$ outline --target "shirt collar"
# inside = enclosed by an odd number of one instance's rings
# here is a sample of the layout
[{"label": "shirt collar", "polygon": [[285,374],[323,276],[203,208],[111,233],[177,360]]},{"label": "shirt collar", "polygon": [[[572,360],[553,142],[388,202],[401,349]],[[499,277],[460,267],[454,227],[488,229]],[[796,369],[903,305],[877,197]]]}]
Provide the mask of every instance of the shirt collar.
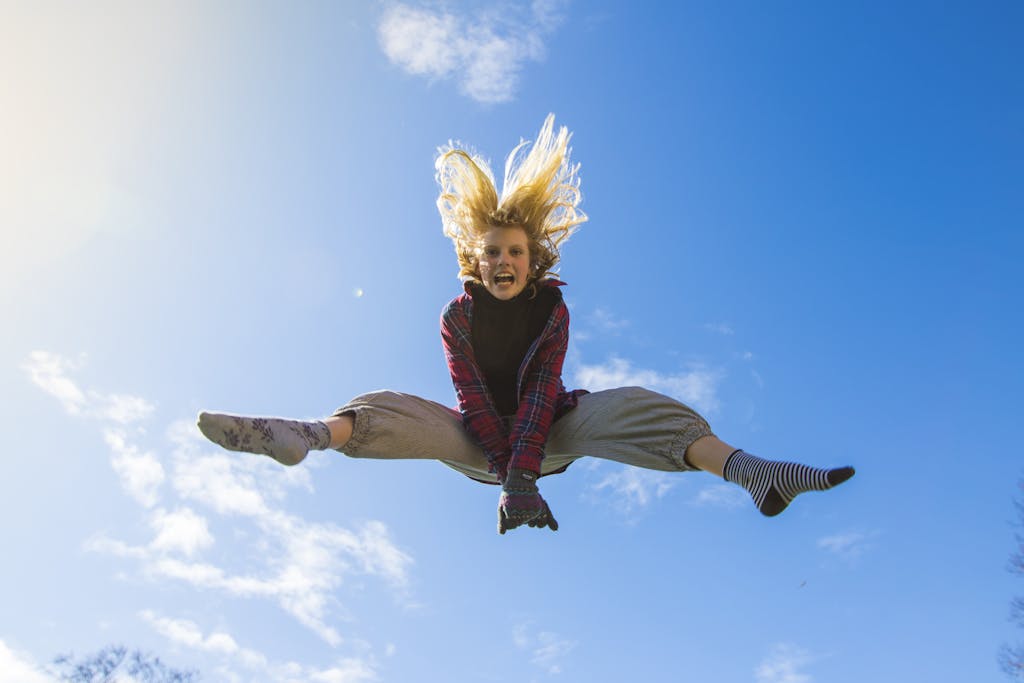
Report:
[{"label": "shirt collar", "polygon": [[[541,287],[561,287],[566,285],[567,283],[554,278],[546,278],[537,282],[536,284]],[[470,295],[472,294],[471,287],[474,285],[478,285],[482,286],[482,284],[475,280],[470,280],[463,281],[463,288],[466,294]]]}]

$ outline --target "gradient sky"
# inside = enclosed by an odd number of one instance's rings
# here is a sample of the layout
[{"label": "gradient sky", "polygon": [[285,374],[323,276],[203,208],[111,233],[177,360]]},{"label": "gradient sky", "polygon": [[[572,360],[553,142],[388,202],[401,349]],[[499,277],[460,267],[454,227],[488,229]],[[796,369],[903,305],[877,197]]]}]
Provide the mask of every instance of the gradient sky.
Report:
[{"label": "gradient sky", "polygon": [[[1002,680],[995,658],[1001,644],[1024,638],[1008,620],[1010,600],[1024,585],[1007,571],[1022,462],[1019,452],[1024,191],[1024,6],[1017,2],[498,2],[388,3],[355,0],[335,3],[7,2],[0,6],[0,379],[5,454],[0,459],[0,682],[51,681],[40,667],[59,653],[85,654],[112,642],[140,648],[213,681],[611,681],[753,683],[951,682]],[[574,322],[565,383],[591,389],[639,383],[695,405],[725,440],[763,456],[858,467],[858,477],[832,493],[804,495],[781,518],[763,519],[739,490],[705,474],[669,475],[585,460],[542,486],[562,529],[495,533],[496,492],[433,462],[366,462],[327,452],[287,470],[264,458],[228,453],[200,439],[193,422],[199,409],[317,418],[361,392],[387,387],[454,404],[437,330],[440,310],[459,290],[456,263],[434,207],[433,153],[450,139],[463,140],[499,165],[512,145],[535,134],[548,111],[571,129],[589,221],[564,249],[561,273]]]}]

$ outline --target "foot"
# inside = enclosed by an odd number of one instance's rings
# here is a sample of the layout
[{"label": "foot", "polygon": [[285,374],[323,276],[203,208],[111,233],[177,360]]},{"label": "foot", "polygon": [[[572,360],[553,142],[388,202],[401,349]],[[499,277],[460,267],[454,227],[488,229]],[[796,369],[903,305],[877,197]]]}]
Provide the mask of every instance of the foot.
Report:
[{"label": "foot", "polygon": [[731,454],[725,465],[724,478],[741,485],[748,490],[759,510],[766,516],[779,515],[798,494],[810,491],[824,491],[843,483],[856,473],[853,467],[844,467],[829,469],[814,468],[796,463],[769,461],[739,450]]},{"label": "foot", "polygon": [[200,430],[208,439],[228,450],[267,455],[287,466],[296,465],[304,459],[310,450],[325,450],[330,444],[330,430],[323,422],[292,420],[268,417],[251,417],[205,412],[200,412],[197,423]]}]

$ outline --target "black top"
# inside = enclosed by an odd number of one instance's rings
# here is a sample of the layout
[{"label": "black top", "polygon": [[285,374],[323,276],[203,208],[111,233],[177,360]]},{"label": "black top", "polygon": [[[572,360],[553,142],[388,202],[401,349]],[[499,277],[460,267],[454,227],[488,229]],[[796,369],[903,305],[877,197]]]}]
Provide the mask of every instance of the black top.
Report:
[{"label": "black top", "polygon": [[499,300],[489,293],[483,285],[475,284],[469,288],[474,303],[472,322],[472,344],[477,363],[481,370],[500,416],[514,416],[518,407],[517,382],[518,371],[532,342],[541,335],[561,295],[557,287],[527,287],[522,293],[507,301]]}]

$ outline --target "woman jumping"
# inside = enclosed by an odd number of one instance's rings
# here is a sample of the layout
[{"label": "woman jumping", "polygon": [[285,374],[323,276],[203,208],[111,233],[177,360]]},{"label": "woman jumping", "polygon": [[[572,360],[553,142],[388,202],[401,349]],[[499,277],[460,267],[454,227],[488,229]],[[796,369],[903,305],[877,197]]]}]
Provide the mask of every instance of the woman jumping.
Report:
[{"label": "woman jumping", "polygon": [[550,276],[562,244],[587,217],[580,209],[578,169],[570,163],[569,132],[564,126],[555,133],[553,116],[549,114],[533,144],[522,142],[507,157],[502,194],[498,194],[491,170],[484,160],[449,143],[435,160],[440,191],[437,203],[446,236],[453,240],[465,291],[446,305],[441,317],[441,338],[458,401],[458,410],[412,395],[385,390],[358,396],[321,421],[309,421],[200,412],[197,425],[205,436],[226,449],[267,455],[288,466],[300,463],[310,450],[334,449],[352,457],[384,459],[436,459],[477,481],[501,485],[497,524],[500,533],[524,524],[556,530],[559,526],[536,486],[540,477],[563,472],[574,461],[586,455],[662,471],[706,471],[746,488],[762,515],[777,516],[802,492],[828,490],[853,476],[854,468],[820,469],[801,464],[765,460],[727,444],[713,434],[706,420],[689,407],[669,397],[636,386],[589,393],[585,390],[566,391],[561,375],[569,337],[569,316],[560,288],[564,283]]}]

